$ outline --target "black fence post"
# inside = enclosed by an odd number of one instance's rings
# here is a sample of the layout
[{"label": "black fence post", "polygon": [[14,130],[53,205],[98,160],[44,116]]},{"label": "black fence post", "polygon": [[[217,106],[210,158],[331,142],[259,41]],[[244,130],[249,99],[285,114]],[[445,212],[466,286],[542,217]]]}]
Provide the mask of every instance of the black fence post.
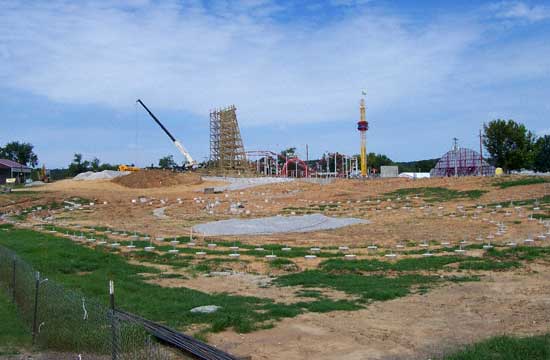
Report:
[{"label": "black fence post", "polygon": [[37,332],[37,325],[38,305],[38,296],[40,284],[40,273],[36,272],[35,293],[34,306],[33,319],[32,340],[32,344],[34,347],[36,338]]},{"label": "black fence post", "polygon": [[13,259],[13,263],[12,280],[12,297],[14,304],[16,300],[16,267],[17,259],[14,255]]},{"label": "black fence post", "polygon": [[114,283],[111,279],[109,282],[109,289],[111,313],[111,319],[112,341],[112,360],[117,360],[118,358],[117,350],[118,346],[117,332],[116,325],[115,306],[114,287]]}]

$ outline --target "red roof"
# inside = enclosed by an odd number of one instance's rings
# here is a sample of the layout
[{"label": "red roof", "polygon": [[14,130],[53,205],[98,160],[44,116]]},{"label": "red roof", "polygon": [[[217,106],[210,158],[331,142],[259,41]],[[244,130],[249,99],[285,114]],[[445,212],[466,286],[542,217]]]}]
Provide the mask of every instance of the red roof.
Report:
[{"label": "red roof", "polygon": [[11,160],[5,159],[0,159],[0,167],[17,168],[30,169],[29,167],[20,164]]}]

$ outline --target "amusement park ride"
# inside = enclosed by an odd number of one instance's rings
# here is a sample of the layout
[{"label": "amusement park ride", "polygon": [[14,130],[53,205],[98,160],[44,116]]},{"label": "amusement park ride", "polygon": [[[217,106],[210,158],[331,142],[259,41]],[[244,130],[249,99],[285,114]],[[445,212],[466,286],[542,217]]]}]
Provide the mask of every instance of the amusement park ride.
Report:
[{"label": "amusement park ride", "polygon": [[[312,165],[307,156],[305,161],[296,156],[287,157],[271,151],[264,150],[250,151],[246,151],[246,157],[251,163],[255,163],[257,173],[269,176],[296,177],[357,177],[368,178],[366,143],[366,133],[369,127],[366,118],[366,111],[365,100],[363,97],[360,102],[360,119],[357,123],[357,129],[360,133],[361,139],[360,157],[349,156],[339,153],[328,154]],[[364,91],[362,95],[366,95]]]},{"label": "amusement park ride", "polygon": [[[303,160],[296,156],[288,157],[269,151],[247,151],[246,153],[249,160],[256,157],[256,172],[261,174],[288,177],[355,177],[368,178],[367,164],[366,133],[369,128],[368,122],[366,120],[366,113],[365,98],[360,99],[360,119],[357,123],[357,129],[360,133],[361,142],[360,155],[360,168],[358,158],[336,153],[328,155],[314,164],[310,164],[309,159]],[[331,164],[335,164],[333,169]],[[364,91],[362,95],[366,95]]]},{"label": "amusement park ride", "polygon": [[[368,177],[367,170],[367,163],[366,140],[366,133],[368,129],[368,123],[366,120],[366,113],[365,100],[363,97],[360,102],[360,119],[357,124],[357,128],[360,133],[361,137],[361,147],[360,151],[361,165],[361,177]],[[362,93],[365,95],[365,92]]]}]

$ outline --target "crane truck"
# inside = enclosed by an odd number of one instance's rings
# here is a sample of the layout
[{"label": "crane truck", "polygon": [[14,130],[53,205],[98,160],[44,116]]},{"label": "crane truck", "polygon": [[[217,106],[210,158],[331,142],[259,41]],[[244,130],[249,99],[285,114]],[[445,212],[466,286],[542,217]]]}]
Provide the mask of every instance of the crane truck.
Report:
[{"label": "crane truck", "polygon": [[185,148],[182,143],[177,140],[166,128],[160,121],[149,109],[139,98],[137,101],[147,112],[152,118],[160,127],[170,139],[178,150],[184,157],[186,161],[185,167],[193,169],[197,167],[197,164],[190,154]]}]

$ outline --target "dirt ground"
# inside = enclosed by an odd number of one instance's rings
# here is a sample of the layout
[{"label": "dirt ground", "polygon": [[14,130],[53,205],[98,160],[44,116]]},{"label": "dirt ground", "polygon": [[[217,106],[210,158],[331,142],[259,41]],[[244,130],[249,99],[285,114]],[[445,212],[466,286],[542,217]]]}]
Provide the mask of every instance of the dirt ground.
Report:
[{"label": "dirt ground", "polygon": [[137,189],[167,187],[177,185],[192,185],[201,184],[202,182],[200,175],[193,173],[180,173],[168,170],[149,170],[145,169],[138,172],[134,172],[128,175],[113,179],[112,182],[123,186],[129,188]]},{"label": "dirt ground", "polygon": [[492,336],[508,334],[521,335],[543,334],[549,331],[550,305],[548,294],[550,287],[550,268],[546,265],[535,265],[532,270],[537,272],[500,273],[489,275],[481,282],[446,285],[422,295],[414,295],[390,301],[373,303],[367,309],[351,312],[309,313],[281,321],[273,329],[258,331],[251,334],[240,334],[230,331],[212,335],[210,341],[223,349],[236,354],[253,354],[253,359],[345,359],[349,360],[416,359],[427,359],[466,344],[473,343]]},{"label": "dirt ground", "polygon": [[[331,184],[323,185],[300,182],[268,185],[237,191],[228,191],[221,194],[203,194],[202,189],[221,185],[217,183],[206,182],[202,184],[179,185],[158,188],[132,189],[121,186],[110,181],[79,181],[66,180],[31,189],[40,194],[35,201],[23,198],[19,204],[3,204],[0,198],[0,206],[13,211],[39,203],[44,203],[47,199],[61,201],[75,196],[91,200],[95,205],[82,211],[61,214],[55,217],[59,223],[103,226],[131,232],[135,231],[161,237],[179,236],[189,233],[191,226],[199,223],[236,217],[249,218],[281,214],[290,215],[323,206],[327,208],[323,214],[331,216],[347,216],[368,219],[372,223],[304,235],[284,234],[253,236],[224,237],[254,244],[281,243],[308,246],[359,246],[369,242],[393,244],[399,241],[412,241],[474,238],[481,232],[485,233],[493,230],[494,226],[472,218],[462,219],[456,207],[542,197],[549,189],[542,184],[501,189],[491,186],[492,179],[466,178],[420,179],[415,181],[407,179],[374,180],[365,182],[357,180],[338,180]],[[480,199],[452,201],[439,204],[435,203],[429,208],[421,209],[422,201],[411,196],[407,199],[386,198],[383,194],[400,189],[412,187],[444,187],[456,190],[488,190]],[[230,205],[241,203],[245,211],[238,213],[231,212]],[[165,217],[160,220],[152,212],[159,208],[164,208]],[[438,218],[438,213],[448,214],[455,213],[456,217],[442,216]],[[490,217],[497,221],[505,218],[497,214]],[[528,230],[515,228],[520,233]],[[523,217],[529,214],[523,209]]]},{"label": "dirt ground", "polygon": [[[129,188],[110,181],[59,181],[16,196],[0,196],[0,211],[10,215],[21,215],[22,210],[54,202],[79,201],[83,206],[73,209],[33,210],[24,222],[34,224],[47,222],[75,230],[83,226],[106,227],[124,232],[146,234],[153,238],[189,235],[191,226],[204,222],[238,217],[246,218],[319,212],[329,216],[342,216],[368,219],[370,223],[326,231],[253,236],[213,237],[207,238],[194,233],[198,247],[217,241],[237,241],[254,245],[277,244],[289,246],[347,247],[360,258],[380,258],[380,254],[372,254],[366,247],[375,243],[382,251],[396,250],[395,244],[407,244],[408,250],[418,250],[420,243],[458,242],[464,240],[474,243],[496,232],[496,223],[506,223],[507,234],[495,236],[494,243],[521,242],[528,237],[535,237],[544,230],[544,225],[529,219],[533,205],[496,209],[493,203],[542,198],[550,193],[548,184],[521,186],[504,189],[494,186],[495,179],[471,177],[434,179],[337,180],[325,185],[299,181],[268,185],[214,194],[204,194],[204,188],[222,185],[218,182],[189,182],[164,187]],[[481,281],[443,285],[423,295],[413,295],[395,300],[370,304],[365,310],[349,312],[309,313],[278,322],[274,328],[243,335],[230,331],[212,335],[209,341],[225,350],[257,359],[424,359],[463,344],[502,334],[526,335],[547,332],[550,314],[550,264],[538,262],[520,270],[486,273]],[[299,288],[266,286],[282,271],[270,269],[262,258],[243,255],[240,262],[228,264],[220,273],[204,276],[154,279],[148,280],[167,287],[187,287],[211,293],[220,292],[270,298],[279,302],[292,303],[305,300],[298,294]],[[387,194],[397,189],[440,187],[461,191],[478,190],[487,191],[478,199],[463,199],[428,203],[413,194],[401,197]],[[298,270],[316,268],[322,259],[293,258]],[[318,289],[329,299],[342,299],[350,296],[334,290]],[[182,270],[163,266],[162,271],[185,274]],[[164,217],[155,216],[154,211],[163,208]],[[115,241],[125,238],[110,235]],[[548,209],[540,209],[539,213],[548,213]]]}]

